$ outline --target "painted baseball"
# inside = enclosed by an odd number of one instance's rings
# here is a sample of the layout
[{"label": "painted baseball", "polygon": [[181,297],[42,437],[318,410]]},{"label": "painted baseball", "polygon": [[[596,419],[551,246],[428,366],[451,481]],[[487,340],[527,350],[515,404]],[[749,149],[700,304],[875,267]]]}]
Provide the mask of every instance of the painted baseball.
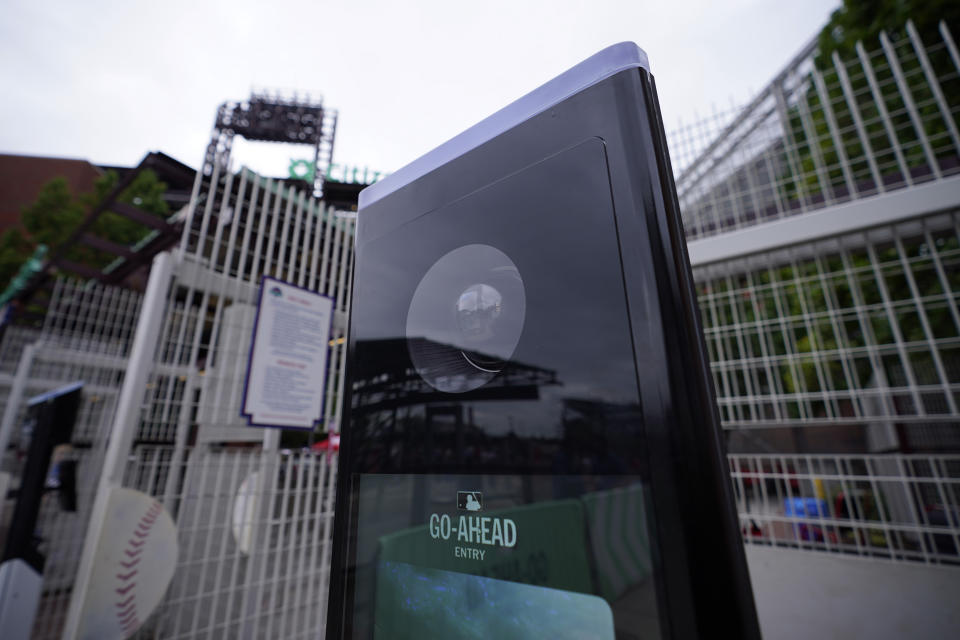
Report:
[{"label": "painted baseball", "polygon": [[176,568],[178,552],[176,525],[163,506],[151,496],[131,489],[116,488],[111,491],[106,522],[98,544],[91,586],[85,601],[79,637],[84,640],[118,640],[130,637],[139,629],[161,602]]},{"label": "painted baseball", "polygon": [[232,519],[232,530],[235,542],[243,555],[249,555],[252,542],[252,534],[257,515],[258,499],[258,490],[259,472],[255,471],[248,476],[239,487],[234,501]]}]

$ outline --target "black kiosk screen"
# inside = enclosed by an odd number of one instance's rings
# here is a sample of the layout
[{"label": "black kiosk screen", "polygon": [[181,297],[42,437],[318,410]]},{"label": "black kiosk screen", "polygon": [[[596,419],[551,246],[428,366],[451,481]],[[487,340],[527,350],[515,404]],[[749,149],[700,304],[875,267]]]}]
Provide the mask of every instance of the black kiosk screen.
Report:
[{"label": "black kiosk screen", "polygon": [[660,638],[653,575],[649,482],[633,352],[604,142],[593,137],[364,243],[356,274],[352,326],[354,350],[350,428],[351,489],[355,506],[351,513],[353,636],[361,638],[614,638],[616,628],[646,631],[641,637]]}]

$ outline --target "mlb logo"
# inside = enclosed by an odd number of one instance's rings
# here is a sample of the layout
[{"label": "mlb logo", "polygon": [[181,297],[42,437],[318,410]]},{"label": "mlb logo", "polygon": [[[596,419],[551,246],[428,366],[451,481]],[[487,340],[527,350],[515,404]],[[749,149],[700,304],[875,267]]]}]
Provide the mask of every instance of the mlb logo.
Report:
[{"label": "mlb logo", "polygon": [[481,492],[471,491],[459,491],[457,495],[457,506],[459,510],[474,511],[480,511],[483,507],[483,500]]}]

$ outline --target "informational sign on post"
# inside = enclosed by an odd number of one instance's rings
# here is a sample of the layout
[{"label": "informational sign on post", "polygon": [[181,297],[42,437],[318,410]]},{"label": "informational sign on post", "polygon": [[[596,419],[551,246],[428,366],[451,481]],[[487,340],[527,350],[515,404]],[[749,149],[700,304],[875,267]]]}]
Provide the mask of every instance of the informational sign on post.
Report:
[{"label": "informational sign on post", "polygon": [[302,429],[311,429],[321,420],[323,405],[323,392],[333,308],[332,299],[270,277],[264,277],[262,281],[244,389],[242,412],[251,426]]}]

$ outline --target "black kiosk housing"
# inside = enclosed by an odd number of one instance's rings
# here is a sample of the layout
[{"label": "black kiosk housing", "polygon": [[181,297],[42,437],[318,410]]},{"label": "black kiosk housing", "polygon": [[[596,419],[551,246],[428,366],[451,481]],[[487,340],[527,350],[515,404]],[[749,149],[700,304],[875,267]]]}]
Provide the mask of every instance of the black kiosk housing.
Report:
[{"label": "black kiosk housing", "polygon": [[[2,561],[20,558],[39,573],[43,571],[45,558],[38,548],[36,527],[47,486],[48,473],[54,449],[59,445],[70,443],[82,396],[83,382],[77,382],[34,397],[29,400],[23,427],[29,440],[16,502]],[[60,461],[58,471],[59,482],[58,493],[61,508],[66,511],[76,511],[75,461]]]},{"label": "black kiosk housing", "polygon": [[682,638],[760,638],[734,504],[655,86],[644,53],[633,43],[620,43],[601,52],[361,193],[328,614],[327,638],[505,637]]}]

